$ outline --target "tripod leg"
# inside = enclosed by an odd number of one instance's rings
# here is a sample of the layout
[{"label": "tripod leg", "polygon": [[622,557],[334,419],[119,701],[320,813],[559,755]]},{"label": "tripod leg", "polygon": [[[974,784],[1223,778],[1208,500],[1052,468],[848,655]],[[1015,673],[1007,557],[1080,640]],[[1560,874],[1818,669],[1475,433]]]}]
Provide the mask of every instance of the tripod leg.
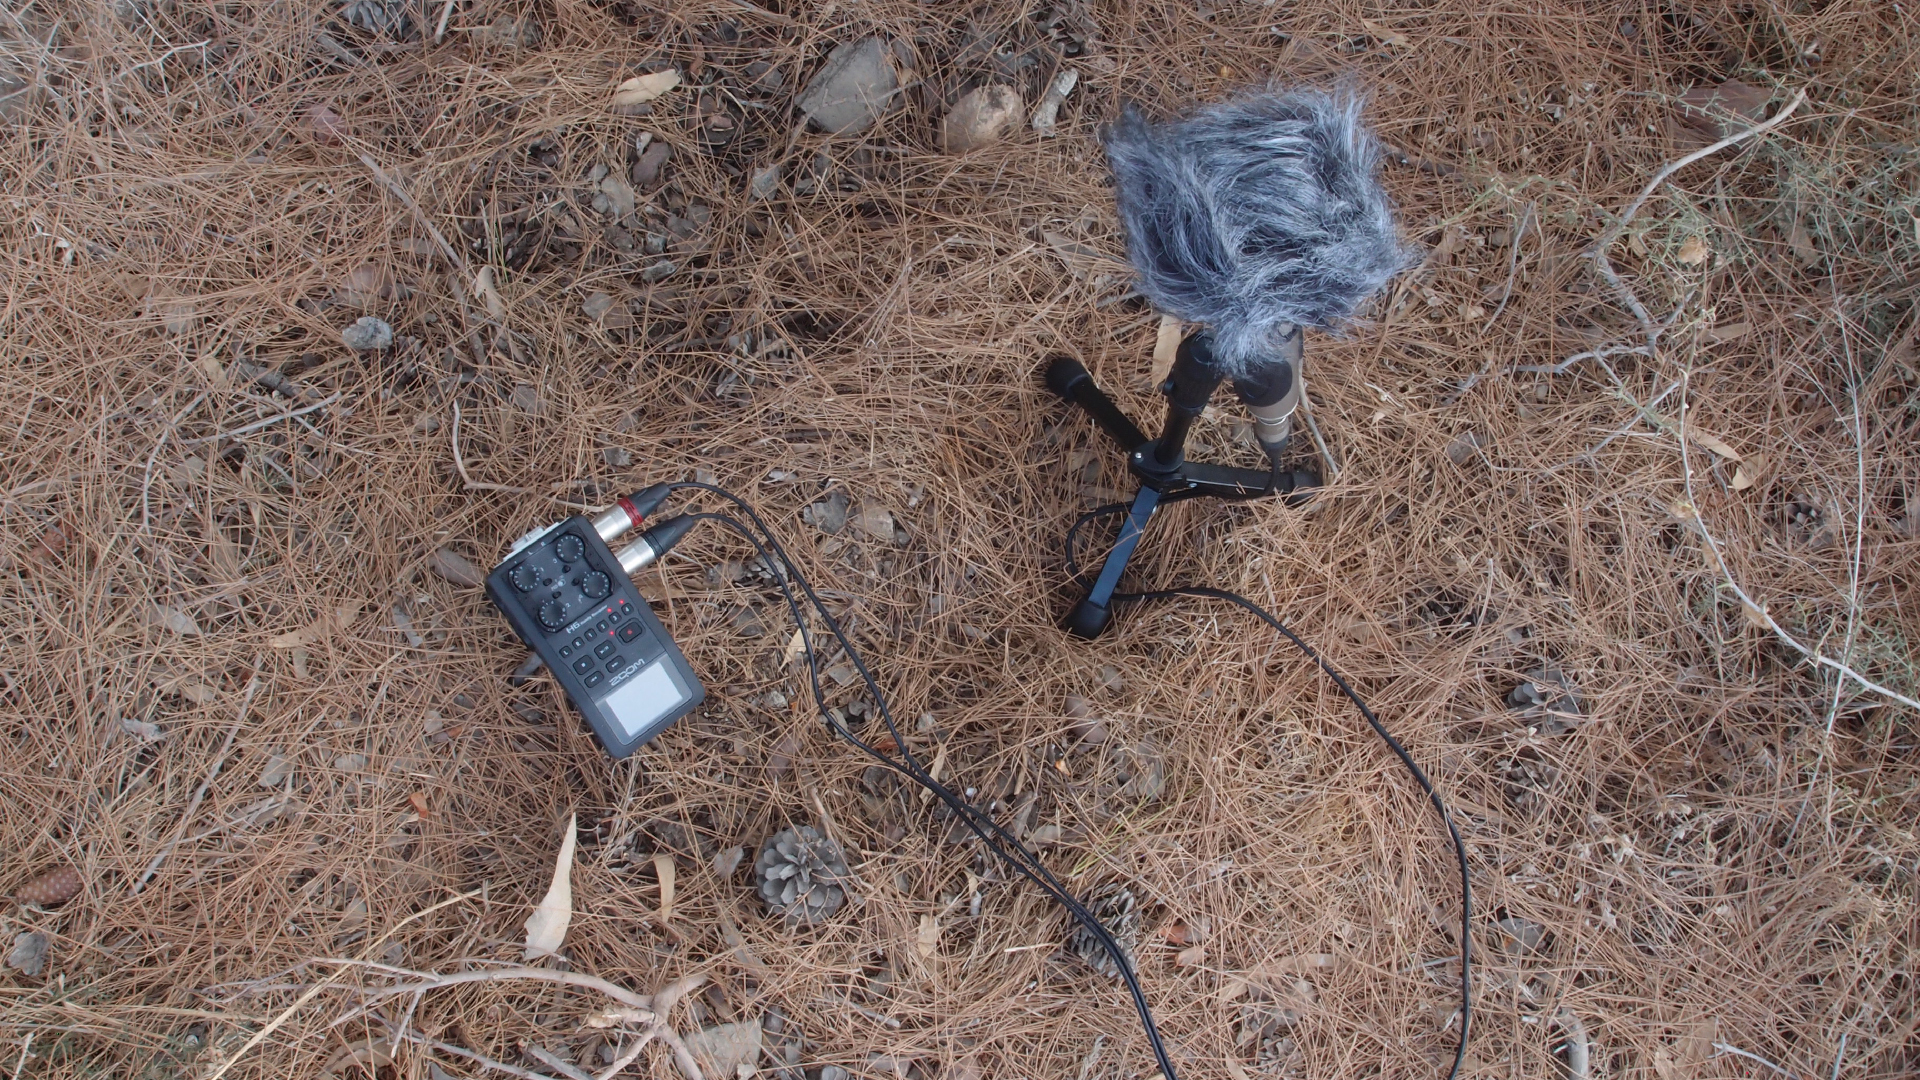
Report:
[{"label": "tripod leg", "polygon": [[1082,364],[1070,358],[1058,357],[1049,364],[1044,373],[1045,384],[1055,394],[1084,410],[1096,423],[1124,452],[1131,453],[1146,442],[1146,435],[1114,403],[1097,385]]},{"label": "tripod leg", "polygon": [[1088,596],[1075,606],[1067,622],[1069,632],[1084,639],[1093,639],[1105,630],[1110,621],[1112,598],[1122,575],[1150,520],[1161,494],[1150,487],[1142,487],[1137,494],[1114,546],[1110,552]]}]

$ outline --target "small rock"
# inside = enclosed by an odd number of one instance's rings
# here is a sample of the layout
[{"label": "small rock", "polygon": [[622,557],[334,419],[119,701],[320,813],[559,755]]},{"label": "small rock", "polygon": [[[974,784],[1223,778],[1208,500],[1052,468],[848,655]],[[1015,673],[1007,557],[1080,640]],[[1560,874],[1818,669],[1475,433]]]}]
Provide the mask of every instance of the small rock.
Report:
[{"label": "small rock", "polygon": [[826,1065],[821,1068],[819,1074],[819,1080],[850,1080],[850,1073],[845,1069],[835,1065]]},{"label": "small rock", "polygon": [[50,945],[50,938],[42,931],[22,932],[16,936],[13,947],[6,959],[6,965],[29,977],[38,976],[44,968]]},{"label": "small rock", "polygon": [[383,266],[370,262],[358,266],[348,273],[342,284],[335,292],[335,299],[348,306],[364,309],[373,306],[376,302],[392,300],[398,297],[399,289],[390,272]]},{"label": "small rock", "polygon": [[879,506],[863,506],[858,519],[861,529],[874,539],[893,544],[896,538],[896,522],[891,512]]},{"label": "small rock", "polygon": [[1041,137],[1055,137],[1059,109],[1078,82],[1078,72],[1071,68],[1064,68],[1055,76],[1034,112],[1031,121],[1031,128]]},{"label": "small rock", "polygon": [[1110,665],[1103,665],[1098,669],[1097,680],[1102,687],[1111,691],[1118,691],[1124,688],[1124,679],[1119,669]]},{"label": "small rock", "polygon": [[1023,103],[1018,92],[1008,86],[996,84],[974,89],[961,97],[942,120],[941,129],[942,144],[949,153],[962,153],[1000,141],[1016,126],[1023,110]]},{"label": "small rock", "polygon": [[858,133],[873,125],[892,103],[899,85],[898,75],[889,57],[887,44],[878,37],[868,37],[858,41],[840,44],[833,49],[822,68],[794,101],[816,127],[830,134]]},{"label": "small rock", "polygon": [[831,535],[837,535],[845,529],[848,520],[849,500],[844,492],[835,490],[824,500],[812,504],[809,508],[812,523],[822,531]]},{"label": "small rock", "polygon": [[644,269],[641,274],[642,280],[651,283],[657,282],[671,275],[678,267],[672,260],[662,259]]},{"label": "small rock", "polygon": [[1495,938],[1494,946],[1496,950],[1512,958],[1539,955],[1548,931],[1542,925],[1523,918],[1508,916],[1494,920],[1494,924],[1499,932]]},{"label": "small rock", "polygon": [[661,169],[671,156],[671,147],[664,142],[654,141],[640,152],[630,171],[633,184],[642,189],[651,189],[661,181]]},{"label": "small rock", "polygon": [[750,179],[748,187],[749,194],[752,199],[764,201],[773,198],[778,192],[782,171],[781,165],[777,163],[755,172]]},{"label": "small rock", "polygon": [[1475,458],[1479,450],[1485,443],[1481,436],[1471,430],[1459,434],[1448,444],[1445,451],[1447,456],[1455,465],[1464,466]]},{"label": "small rock", "polygon": [[535,387],[523,383],[516,385],[509,395],[509,402],[516,408],[533,416],[543,416],[546,411],[546,404]]},{"label": "small rock", "polygon": [[144,743],[151,744],[159,741],[164,738],[164,734],[158,726],[150,722],[122,717],[119,722],[122,732],[139,740]]},{"label": "small rock", "polygon": [[685,1046],[702,1069],[702,1075],[721,1078],[734,1076],[742,1069],[750,1070],[759,1060],[763,1028],[760,1020],[754,1019],[702,1029],[684,1038]]},{"label": "small rock", "polygon": [[599,184],[599,189],[607,198],[612,216],[618,219],[624,218],[633,212],[637,205],[637,196],[634,189],[625,178],[616,174],[605,177]]},{"label": "small rock", "polygon": [[1064,711],[1069,721],[1070,729],[1086,746],[1097,746],[1106,742],[1109,736],[1108,729],[1104,719],[1095,714],[1089,701],[1083,697],[1069,695],[1066,700]]},{"label": "small rock", "polygon": [[1166,785],[1164,757],[1158,745],[1151,740],[1141,740],[1124,755],[1120,764],[1120,772],[1123,782],[1116,793],[1122,797],[1148,802],[1156,800],[1162,793]]},{"label": "small rock", "polygon": [[[597,291],[582,302],[582,312],[603,329],[625,329],[634,325],[634,320],[629,309],[610,294]],[[631,234],[615,226],[609,228],[608,233],[618,232],[627,237],[628,247],[632,247]]]},{"label": "small rock", "polygon": [[799,756],[802,747],[799,735],[790,731],[778,740],[768,759],[768,771],[776,779],[783,779],[792,774],[794,759]]},{"label": "small rock", "polygon": [[537,46],[544,36],[540,23],[531,17],[519,18],[509,15],[501,15],[487,29],[487,36],[493,43],[509,47],[530,48]]},{"label": "small rock", "polygon": [[363,352],[385,349],[393,343],[394,333],[390,325],[374,316],[364,316],[342,331],[340,340],[350,349]]},{"label": "small rock", "polygon": [[620,447],[603,447],[600,452],[604,463],[613,468],[625,468],[631,465],[632,457],[629,451]]},{"label": "small rock", "polygon": [[451,583],[465,587],[478,587],[484,585],[486,576],[484,572],[462,556],[448,548],[443,547],[436,550],[429,559],[429,565],[435,573]]}]

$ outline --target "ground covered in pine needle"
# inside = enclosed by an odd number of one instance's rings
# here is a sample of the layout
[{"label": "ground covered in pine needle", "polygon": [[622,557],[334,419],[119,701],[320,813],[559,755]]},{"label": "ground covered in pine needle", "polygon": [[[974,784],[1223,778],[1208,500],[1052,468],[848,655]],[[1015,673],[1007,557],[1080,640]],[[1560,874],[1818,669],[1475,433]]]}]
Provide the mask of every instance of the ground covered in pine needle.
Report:
[{"label": "ground covered in pine needle", "polygon": [[[1166,512],[1134,565],[1139,585],[1214,584],[1266,604],[1345,673],[1443,790],[1468,845],[1475,893],[1472,1077],[1896,1077],[1915,1073],[1920,683],[1920,369],[1920,23],[1900,4],[1565,0],[1395,7],[1347,0],[1002,2],[458,0],[448,5],[36,0],[0,18],[0,893],[0,1076],[23,1077],[551,1076],[679,1075],[675,1040],[708,1076],[1139,1078],[1155,1069],[1122,987],[1075,956],[1062,912],[823,728],[806,693],[785,607],[744,543],[703,530],[640,582],[708,685],[708,704],[628,761],[608,761],[545,678],[507,685],[523,653],[475,581],[526,530],[658,479],[712,478],[754,500],[859,644],[916,754],[1025,837],[1077,892],[1129,897],[1138,973],[1183,1077],[1441,1077],[1458,1033],[1459,895],[1444,830],[1397,762],[1323,675],[1243,612],[1198,598],[1127,607],[1097,644],[1065,637],[1067,526],[1128,488],[1116,455],[1035,381],[1046,356],[1075,355],[1145,420],[1158,318],[1132,295],[1097,133],[1129,101],[1161,115],[1269,78],[1355,85],[1393,153],[1384,177],[1423,258],[1344,337],[1308,336],[1311,420],[1294,449],[1330,478],[1311,505],[1186,503]],[[761,842],[793,825],[817,827],[848,853],[850,902],[813,927],[768,917],[752,881]],[[822,133],[794,105],[837,45],[878,62],[895,86],[872,125]],[[522,939],[573,814],[579,822],[565,954],[521,975]],[[955,102],[988,85],[1020,98],[1001,137],[963,151],[942,124]],[[1225,396],[1196,429],[1196,456],[1259,463]],[[822,656],[832,703],[860,727],[873,711],[844,657]],[[1046,134],[1029,120],[1066,71],[1078,76]],[[660,989],[685,990],[660,1029],[632,1009]],[[360,352],[341,335],[367,317],[392,338]]]}]

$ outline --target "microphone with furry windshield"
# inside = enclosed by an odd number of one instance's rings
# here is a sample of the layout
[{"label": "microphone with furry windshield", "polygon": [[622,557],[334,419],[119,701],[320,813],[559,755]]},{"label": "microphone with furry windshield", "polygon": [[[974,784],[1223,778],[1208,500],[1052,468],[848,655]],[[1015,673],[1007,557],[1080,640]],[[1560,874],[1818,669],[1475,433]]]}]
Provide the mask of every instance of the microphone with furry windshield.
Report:
[{"label": "microphone with furry windshield", "polygon": [[[1281,462],[1302,390],[1303,328],[1336,329],[1411,259],[1395,227],[1391,205],[1376,176],[1380,145],[1361,120],[1361,101],[1353,92],[1274,88],[1202,107],[1184,118],[1156,124],[1130,107],[1105,135],[1119,209],[1140,291],[1160,312],[1199,326],[1183,339],[1163,391],[1168,403],[1161,433],[1150,441],[1072,358],[1056,358],[1044,372],[1052,391],[1083,409],[1121,447],[1141,485],[1106,564],[1066,624],[1073,634],[1090,638],[1105,630],[1118,581],[1158,503],[1201,495],[1240,498],[1292,493],[1320,483],[1312,472],[1285,470]],[[1186,434],[1221,383],[1228,380],[1254,417],[1254,432],[1271,464],[1267,472],[1187,462]]]}]

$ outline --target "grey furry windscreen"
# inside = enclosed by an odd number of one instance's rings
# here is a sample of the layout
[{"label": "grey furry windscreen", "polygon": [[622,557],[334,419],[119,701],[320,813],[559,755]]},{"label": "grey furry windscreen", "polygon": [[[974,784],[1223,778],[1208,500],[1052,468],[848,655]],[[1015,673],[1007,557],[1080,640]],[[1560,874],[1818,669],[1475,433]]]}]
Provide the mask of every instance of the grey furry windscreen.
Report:
[{"label": "grey furry windscreen", "polygon": [[1116,181],[1118,205],[1142,292],[1159,310],[1211,327],[1220,364],[1230,375],[1243,373],[1266,359],[1277,334],[1290,325],[1329,327],[1345,319],[1410,261],[1395,228],[1391,206],[1375,175],[1380,147],[1361,119],[1361,101],[1355,94],[1300,90],[1260,92],[1204,107],[1182,120],[1155,125],[1129,107],[1106,135],[1106,149]]}]

